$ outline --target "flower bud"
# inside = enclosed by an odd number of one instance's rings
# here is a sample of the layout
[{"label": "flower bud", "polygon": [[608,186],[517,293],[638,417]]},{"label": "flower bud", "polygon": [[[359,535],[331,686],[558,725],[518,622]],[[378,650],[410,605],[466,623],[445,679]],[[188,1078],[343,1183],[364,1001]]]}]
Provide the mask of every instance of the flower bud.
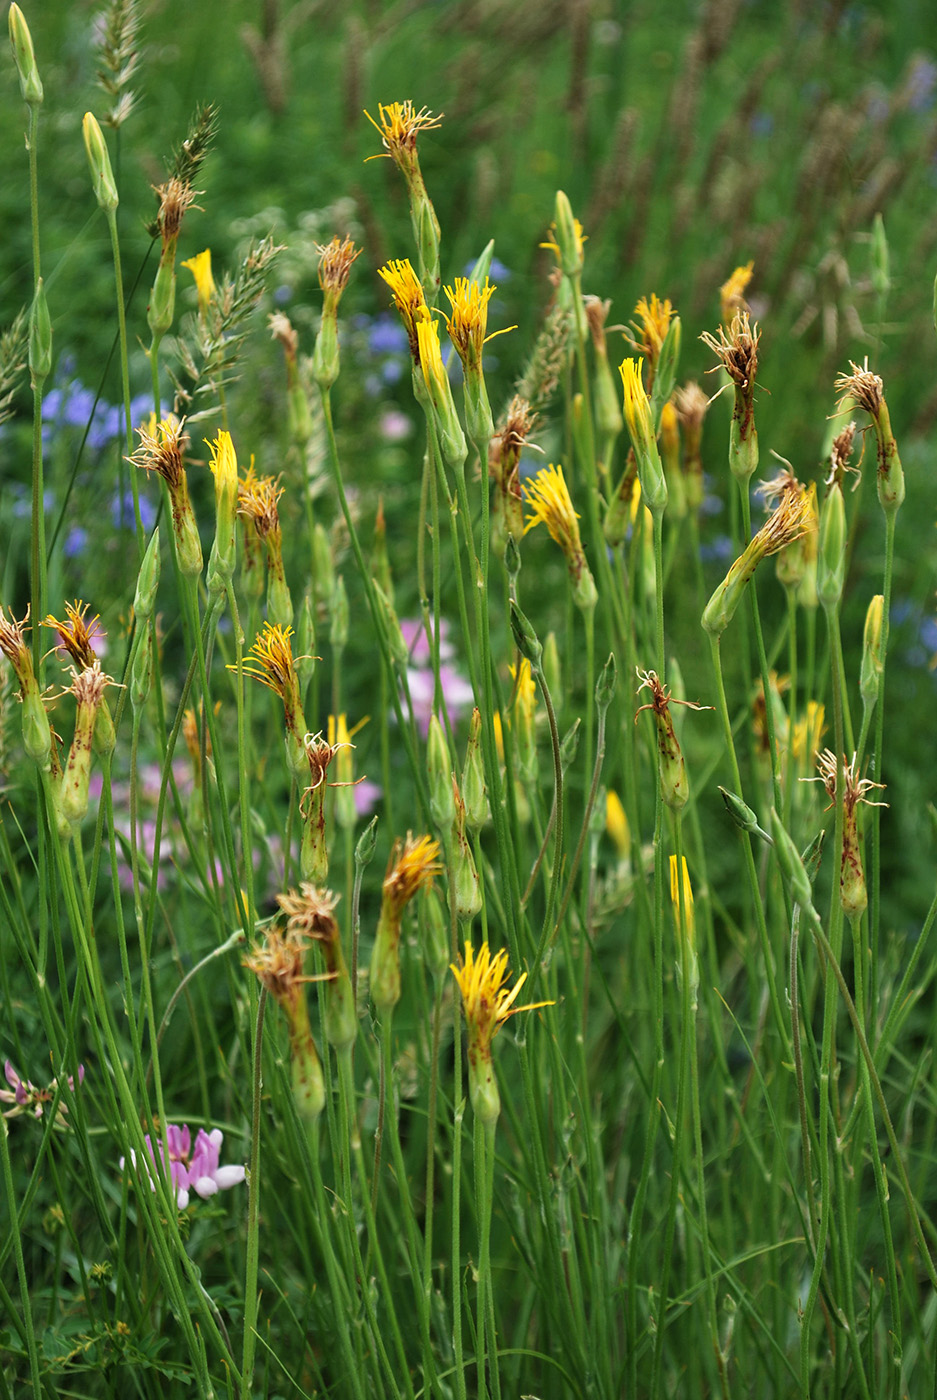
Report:
[{"label": "flower bud", "polygon": [[291,1086],[297,1115],[304,1124],[311,1125],[317,1122],[325,1106],[325,1090],[323,1072],[309,1024],[305,1000],[296,1003],[299,1009],[290,1019]]},{"label": "flower bud", "polygon": [[108,149],[99,125],[92,113],[86,112],[82,125],[83,137],[91,171],[95,196],[101,208],[111,212],[117,208],[119,201],[118,195],[112,172]]},{"label": "flower bud", "polygon": [[578,750],[581,728],[581,720],[578,716],[560,742],[560,759],[562,771],[566,774],[575,761]]},{"label": "flower bud", "polygon": [[464,836],[464,818],[462,819],[463,833],[454,843],[453,858],[453,890],[457,917],[462,922],[468,922],[479,914],[482,908],[482,897],[479,878],[470,846]]},{"label": "flower bud", "polygon": [[859,690],[864,704],[869,710],[876,703],[884,662],[882,642],[884,596],[875,594],[869,605],[865,621]]},{"label": "flower bud", "polygon": [[158,342],[171,329],[174,317],[176,277],[174,257],[165,258],[161,257],[147,309],[147,323],[154,341]]},{"label": "flower bud", "polygon": [[215,441],[209,444],[212,454],[210,464],[215,483],[216,513],[216,531],[208,569],[207,582],[210,593],[225,591],[233,576],[236,558],[237,472],[237,461],[230,433],[222,430]]},{"label": "flower bud", "polygon": [[560,268],[567,277],[573,277],[581,273],[584,263],[583,237],[581,228],[573,215],[569,200],[563,191],[558,191],[555,200],[555,237],[559,255]]},{"label": "flower bud", "polygon": [[364,830],[356,843],[354,856],[356,869],[363,871],[373,858],[376,846],[376,835],[379,818],[375,815]]},{"label": "flower bud", "polygon": [[652,411],[655,424],[660,424],[663,410],[669,401],[675,385],[679,362],[682,337],[682,324],[679,316],[674,315],[669,324],[667,332],[660,349],[654,374],[652,397]]},{"label": "flower bud", "polygon": [[650,402],[641,377],[642,360],[625,359],[620,367],[624,396],[624,412],[635,455],[644,505],[656,515],[664,510],[668,497],[667,485],[657,445],[655,428]]},{"label": "flower bud", "polygon": [[50,316],[42,277],[37,283],[30,314],[29,331],[29,364],[32,386],[41,385],[50,372],[52,357],[52,332]]},{"label": "flower bud", "polygon": [[22,696],[23,702],[21,716],[24,748],[28,756],[43,770],[48,770],[53,747],[50,723],[37,685],[33,685]]},{"label": "flower bud", "polygon": [[384,625],[392,662],[402,671],[406,670],[410,661],[409,649],[403,636],[401,627],[395,609],[377,579],[373,579],[372,584]]},{"label": "flower bud", "polygon": [[150,618],[153,612],[160,577],[159,526],[154,529],[139,570],[133,605],[134,615],[138,623]]},{"label": "flower bud", "polygon": [[135,713],[139,712],[144,707],[149,694],[153,673],[150,628],[143,622],[139,643],[136,649],[131,668],[130,691],[131,704]]},{"label": "flower bud", "polygon": [[23,100],[30,106],[37,106],[43,102],[43,88],[38,71],[30,31],[21,8],[14,2],[10,7],[8,19],[10,38],[19,78]]},{"label": "flower bud", "polygon": [[529,620],[516,603],[512,599],[510,617],[512,634],[515,644],[523,657],[529,661],[533,669],[539,670],[543,653],[543,649]]},{"label": "flower bud", "polygon": [[828,488],[820,514],[817,580],[817,594],[824,608],[830,610],[837,606],[842,596],[845,572],[846,542],[845,506],[840,485],[835,481]]},{"label": "flower bud", "polygon": [[792,899],[806,911],[812,910],[812,887],[800,854],[773,806],[770,812],[770,823],[775,853],[785,881],[788,886]]},{"label": "flower bud", "polygon": [[739,828],[753,835],[757,836],[768,844],[772,844],[772,838],[759,826],[756,814],[739,796],[719,785],[719,790],[727,810],[732,819]]},{"label": "flower bud", "polygon": [[421,945],[425,951],[426,960],[434,977],[438,981],[442,979],[448,970],[450,956],[449,939],[449,928],[441,900],[435,888],[427,885],[421,892],[419,911],[419,922]]},{"label": "flower bud", "polygon": [[443,728],[437,716],[433,713],[430,717],[427,747],[427,766],[430,795],[430,811],[435,825],[440,832],[448,834],[455,815],[452,786],[453,778],[449,749]]},{"label": "flower bud", "polygon": [[465,762],[462,775],[462,793],[465,809],[465,823],[471,831],[479,831],[487,819],[488,809],[483,760],[481,750],[481,718],[479,710],[475,708],[472,713]]}]

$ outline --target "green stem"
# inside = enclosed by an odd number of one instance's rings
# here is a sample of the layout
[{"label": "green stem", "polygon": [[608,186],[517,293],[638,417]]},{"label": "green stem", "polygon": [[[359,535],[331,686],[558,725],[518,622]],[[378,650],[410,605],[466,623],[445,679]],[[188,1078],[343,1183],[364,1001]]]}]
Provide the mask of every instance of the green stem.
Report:
[{"label": "green stem", "polygon": [[250,1400],[253,1393],[253,1374],[259,1299],[258,1288],[260,1200],[260,1127],[262,1084],[262,1051],[264,1019],[267,991],[262,986],[257,1002],[253,1047],[251,1136],[250,1164],[248,1182],[248,1209],[244,1298],[244,1321],[241,1387],[241,1400]]}]

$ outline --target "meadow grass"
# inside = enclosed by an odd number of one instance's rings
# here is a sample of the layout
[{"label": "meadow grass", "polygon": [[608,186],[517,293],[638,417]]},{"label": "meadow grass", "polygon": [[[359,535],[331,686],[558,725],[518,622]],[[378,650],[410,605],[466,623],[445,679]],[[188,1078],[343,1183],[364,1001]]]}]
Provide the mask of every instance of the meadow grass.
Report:
[{"label": "meadow grass", "polygon": [[[361,140],[401,191],[387,256],[341,200],[304,227],[300,255],[242,208],[238,247],[199,251],[187,233],[219,126],[202,108],[156,185],[151,241],[128,234],[119,152],[134,69],[136,7],[111,4],[102,52],[112,125],[84,116],[82,180],[95,219],[94,342],[113,351],[114,380],[99,377],[87,338],[71,368],[56,358],[56,277],[44,278],[44,73],[17,5],[9,22],[26,121],[31,305],[0,341],[0,394],[8,441],[29,460],[28,495],[4,489],[0,699],[0,973],[2,990],[0,1380],[3,1396],[604,1396],[897,1396],[923,1394],[936,1383],[932,926],[937,908],[926,808],[933,771],[921,701],[933,688],[908,644],[931,585],[933,495],[921,479],[922,446],[906,451],[880,336],[857,337],[820,385],[817,358],[780,367],[757,315],[760,270],[727,244],[702,345],[648,282],[621,336],[592,287],[611,264],[575,195],[539,212],[545,287],[512,325],[492,242],[476,247],[439,212],[441,117],[408,101],[370,105]],[[887,324],[895,255],[880,217],[866,224],[878,332]],[[822,401],[808,435],[825,450],[776,459],[761,417],[769,389],[776,423],[797,424]],[[674,195],[697,157],[677,140],[667,158]],[[791,325],[778,249],[764,276]],[[382,314],[361,313],[354,287],[372,274]],[[588,144],[589,106],[571,107],[569,141]],[[301,280],[315,263],[316,300],[279,296]],[[699,82],[722,50],[697,54]],[[687,289],[700,270],[682,247]]]}]

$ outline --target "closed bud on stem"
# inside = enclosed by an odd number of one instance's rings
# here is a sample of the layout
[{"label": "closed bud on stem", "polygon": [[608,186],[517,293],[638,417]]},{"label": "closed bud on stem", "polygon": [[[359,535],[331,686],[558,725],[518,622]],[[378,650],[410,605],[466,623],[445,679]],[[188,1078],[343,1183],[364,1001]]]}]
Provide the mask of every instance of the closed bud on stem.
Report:
[{"label": "closed bud on stem", "polygon": [[43,88],[38,71],[30,31],[21,8],[14,2],[10,7],[8,18],[10,38],[20,83],[23,100],[31,107],[40,105],[43,100]]},{"label": "closed bud on stem", "polygon": [[373,858],[376,847],[376,835],[379,818],[375,815],[362,833],[356,844],[354,856],[356,869],[363,871]]},{"label": "closed bud on stem", "polygon": [[409,649],[403,635],[399,620],[391,602],[377,579],[373,579],[372,584],[384,625],[389,649],[393,663],[402,672],[407,669],[410,659]]},{"label": "closed bud on stem", "polygon": [[720,786],[719,791],[730,816],[737,826],[750,834],[757,836],[769,845],[773,844],[771,836],[759,826],[756,814],[743,800],[740,796]]},{"label": "closed bud on stem", "polygon": [[578,221],[574,217],[569,200],[563,191],[558,191],[556,195],[554,232],[561,270],[568,277],[574,277],[581,273],[584,263],[583,234]]},{"label": "closed bud on stem", "polygon": [[577,756],[581,731],[581,720],[578,716],[560,741],[560,761],[562,770],[565,775],[573,765]]},{"label": "closed bud on stem", "polygon": [[883,595],[875,595],[870,602],[865,620],[862,656],[859,687],[864,706],[870,711],[876,702],[884,666],[883,631],[883,615],[884,599]]},{"label": "closed bud on stem", "polygon": [[841,599],[844,585],[846,554],[846,526],[843,494],[839,483],[834,481],[828,488],[820,513],[817,573],[817,591],[819,599],[825,610],[830,611],[837,607]]},{"label": "closed bud on stem", "polygon": [[94,192],[100,207],[106,212],[113,212],[118,207],[119,199],[114,180],[107,146],[97,120],[92,113],[88,112],[84,116],[82,129],[83,137],[92,177]]},{"label": "closed bud on stem", "polygon": [[72,671],[73,682],[69,689],[76,696],[77,708],[74,733],[58,798],[59,809],[62,816],[71,823],[79,823],[87,813],[89,802],[90,759],[97,714],[104,698],[104,689],[111,679],[101,671],[99,663],[80,672]]},{"label": "closed bud on stem", "polygon": [[465,808],[454,777],[452,781],[455,814],[452,830],[452,868],[453,890],[457,917],[462,922],[468,922],[480,913],[482,906],[482,897],[479,879],[471,849],[465,834]]},{"label": "closed bud on stem", "polygon": [[161,257],[147,309],[147,321],[154,343],[158,343],[172,327],[174,315],[176,284],[176,275],[174,254],[167,257]]},{"label": "closed bud on stem", "polygon": [[516,583],[522,563],[518,541],[519,536],[515,536],[514,532],[509,532],[505,540],[504,555],[504,561],[512,592],[516,590]]},{"label": "closed bud on stem", "polygon": [[543,648],[530,621],[516,603],[512,599],[511,603],[510,618],[512,634],[515,644],[523,657],[529,661],[533,670],[539,670],[543,653]]},{"label": "closed bud on stem", "polygon": [[160,532],[157,524],[152,534],[139,570],[133,605],[134,616],[138,623],[148,620],[152,615],[159,583],[161,563],[159,549]]},{"label": "closed bud on stem", "polygon": [[149,627],[144,624],[142,628],[139,642],[132,662],[130,684],[130,698],[133,709],[136,714],[143,709],[149,696],[153,675],[152,652],[152,641]]},{"label": "closed bud on stem", "polygon": [[679,951],[676,969],[678,984],[682,988],[685,978],[688,984],[691,1009],[696,1010],[699,980],[699,967],[697,951],[694,900],[686,859],[682,857],[682,872],[678,870],[677,856],[671,855],[670,860],[670,887]]},{"label": "closed bud on stem", "polygon": [[433,975],[437,982],[443,978],[447,970],[450,955],[449,938],[449,925],[440,897],[434,887],[425,887],[421,893],[419,912],[420,941],[428,964]]},{"label": "closed bud on stem", "polygon": [[663,409],[669,401],[674,389],[678,370],[682,338],[682,323],[679,316],[675,315],[671,320],[660,350],[655,369],[652,396],[652,411],[654,424],[660,424]]},{"label": "closed bud on stem", "polygon": [[562,695],[562,674],[557,640],[555,632],[551,631],[547,635],[543,644],[541,668],[544,684],[552,697],[557,697],[557,701]]},{"label": "closed bud on stem", "polygon": [[770,824],[774,845],[774,850],[784,879],[789,889],[792,899],[808,912],[813,910],[811,883],[799,852],[776,810],[772,807],[770,814]]},{"label": "closed bud on stem", "polygon": [[452,784],[453,776],[448,744],[441,722],[435,713],[430,716],[427,746],[427,768],[430,798],[430,811],[436,828],[442,833],[448,834],[455,815]]},{"label": "closed bud on stem", "polygon": [[614,695],[617,682],[617,669],[614,654],[610,653],[597,680],[595,688],[595,698],[596,706],[600,713],[606,712]]},{"label": "closed bud on stem", "polygon": [[330,308],[327,302],[323,312],[312,358],[312,376],[321,389],[329,389],[337,380],[340,368],[337,317],[335,306]]},{"label": "closed bud on stem", "polygon": [[465,761],[462,776],[462,793],[464,804],[466,826],[473,832],[480,830],[488,816],[488,808],[481,743],[481,718],[479,710],[475,708],[472,713]]},{"label": "closed bud on stem", "polygon": [[209,444],[211,455],[210,466],[214,477],[216,505],[216,531],[207,574],[209,593],[223,592],[233,577],[236,558],[236,521],[238,505],[238,480],[237,461],[230,433],[222,430],[215,441]]},{"label": "closed bud on stem", "polygon": [[30,314],[29,331],[29,364],[31,380],[33,387],[41,385],[51,371],[52,353],[52,328],[43,281],[41,277],[37,283]]},{"label": "closed bud on stem", "polygon": [[34,683],[22,696],[23,705],[21,714],[24,749],[27,754],[41,770],[48,771],[54,752],[50,723],[39,690],[38,684]]},{"label": "closed bud on stem", "polygon": [[305,998],[300,998],[295,1004],[295,1010],[289,1021],[292,1093],[298,1117],[305,1124],[311,1126],[317,1122],[325,1106],[325,1088],[322,1068],[310,1027]]},{"label": "closed bud on stem", "polygon": [[[654,671],[645,672],[638,669],[639,689],[650,689],[652,700],[639,708],[634,718],[644,709],[650,709],[654,716],[657,731],[659,780],[662,801],[674,811],[681,811],[690,797],[685,765],[670,713],[671,694],[661,682]],[[702,708],[692,704],[690,708]]]},{"label": "closed bud on stem", "polygon": [[300,864],[302,880],[316,884],[324,884],[328,879],[329,860],[325,828],[325,799],[326,785],[324,779],[317,786],[306,790],[303,803],[303,828],[301,840]]}]

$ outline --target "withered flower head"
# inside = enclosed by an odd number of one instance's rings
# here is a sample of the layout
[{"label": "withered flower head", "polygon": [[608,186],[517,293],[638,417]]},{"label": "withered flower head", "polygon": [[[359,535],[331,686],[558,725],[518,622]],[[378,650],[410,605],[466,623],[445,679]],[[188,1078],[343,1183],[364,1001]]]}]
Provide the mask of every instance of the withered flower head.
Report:
[{"label": "withered flower head", "polygon": [[[851,762],[847,764],[844,756],[843,779],[844,784],[843,803],[847,817],[851,817],[857,805],[861,802],[871,806],[887,806],[887,803],[872,801],[866,796],[872,790],[883,789],[885,785],[868,779],[859,778],[857,771],[857,756],[854,752]],[[816,756],[819,779],[823,784],[832,805],[837,801],[837,757],[831,750],[825,749]]]},{"label": "withered flower head", "polygon": [[853,490],[862,476],[858,466],[853,466],[851,461],[854,448],[854,440],[856,432],[856,422],[849,422],[836,437],[831,445],[830,464],[830,471],[826,480],[828,485],[836,481],[841,485],[847,472],[853,473],[856,478]]},{"label": "withered flower head", "polygon": [[761,558],[773,554],[800,538],[813,528],[814,520],[810,492],[792,477],[792,484],[785,489],[776,508],[752,541],[752,545],[757,544],[757,552]]},{"label": "withered flower head", "polygon": [[17,621],[11,612],[8,622],[2,605],[0,605],[0,649],[13,666],[19,678],[21,666],[28,665],[31,673],[31,665],[24,633],[28,625],[29,609],[21,622]]},{"label": "withered flower head", "polygon": [[593,295],[584,295],[583,302],[586,318],[593,344],[600,354],[605,351],[605,325],[611,306],[611,301],[602,299]]},{"label": "withered flower head", "polygon": [[183,432],[184,419],[180,420],[171,414],[157,424],[155,414],[151,414],[148,423],[136,430],[141,441],[133,454],[126,459],[133,465],[148,472],[155,472],[163,478],[171,490],[178,486],[183,476],[183,453],[189,439]]},{"label": "withered flower head", "polygon": [[185,212],[193,206],[196,192],[185,182],[174,176],[161,185],[153,187],[159,201],[159,210],[157,216],[157,225],[164,247],[175,243],[178,237]]},{"label": "withered flower head", "polygon": [[790,470],[782,470],[773,479],[761,481],[756,489],[756,493],[762,497],[766,505],[774,505],[778,503],[790,492],[800,493],[807,489],[798,480]]},{"label": "withered flower head", "polygon": [[639,714],[648,709],[658,716],[665,714],[670,704],[679,704],[696,711],[708,710],[714,708],[696,702],[674,699],[670,689],[661,682],[659,676],[654,670],[646,671],[636,667],[636,675],[639,682],[638,693],[645,688],[649,689],[652,700],[635,710],[635,723]]},{"label": "withered flower head", "polygon": [[299,939],[314,939],[330,942],[338,938],[338,926],[333,914],[340,896],[325,888],[319,888],[309,882],[301,882],[299,891],[292,889],[276,896],[277,902],[288,921],[287,933]]},{"label": "withered flower head", "polygon": [[416,142],[419,131],[437,128],[441,123],[443,115],[435,116],[425,106],[416,112],[412,100],[408,99],[404,103],[378,104],[378,121],[374,120],[366,110],[364,114],[381,136],[384,149],[378,156],[389,156],[399,163],[404,162],[416,152]]},{"label": "withered flower head", "polygon": [[288,930],[285,934],[275,925],[267,930],[264,943],[253,947],[242,959],[243,965],[255,973],[261,983],[281,1006],[294,1007],[301,997],[303,984],[318,979],[303,974],[303,964],[308,943],[304,935]]},{"label": "withered flower head", "polygon": [[283,488],[278,485],[279,478],[268,476],[258,477],[252,464],[243,478],[239,479],[237,488],[238,514],[253,521],[258,534],[262,539],[279,528],[278,501],[283,494]]},{"label": "withered flower head", "polygon": [[503,474],[501,465],[508,463],[516,464],[523,448],[538,422],[538,417],[527,400],[514,395],[489,446],[489,474],[500,480]]},{"label": "withered flower head", "polygon": [[737,312],[732,320],[727,334],[723,326],[719,326],[716,334],[705,332],[699,337],[715,354],[738,389],[749,395],[753,394],[758,362],[757,355],[760,333],[758,326],[751,324],[748,312]]},{"label": "withered flower head", "polygon": [[95,660],[93,664],[80,670],[70,668],[72,682],[66,689],[73,694],[79,705],[85,705],[97,709],[100,704],[107,686],[117,684],[110,676],[103,672],[99,662]]},{"label": "withered flower head", "polygon": [[298,335],[289,319],[284,313],[277,311],[268,316],[268,327],[273,338],[279,342],[289,358],[293,359],[297,356],[299,343]]},{"label": "withered flower head", "polygon": [[673,401],[682,426],[686,428],[700,428],[708,409],[710,400],[695,381],[691,381],[676,390],[673,397]]},{"label": "withered flower head", "polygon": [[329,743],[320,732],[313,735],[306,735],[304,742],[310,769],[311,781],[306,793],[314,792],[327,781],[326,775],[331,762],[342,748],[355,746],[344,743]]},{"label": "withered flower head", "polygon": [[838,406],[840,410],[852,404],[866,410],[874,419],[878,416],[884,402],[883,383],[881,377],[869,371],[867,356],[861,368],[850,360],[851,374],[842,373],[837,377],[834,387],[840,395]]},{"label": "withered flower head", "polygon": [[341,293],[347,285],[353,263],[360,255],[362,249],[356,249],[352,240],[347,235],[343,241],[336,234],[327,245],[316,245],[320,258],[318,269],[319,284],[323,291],[332,291]]},{"label": "withered flower head", "polygon": [[60,645],[65,649],[78,668],[91,668],[96,661],[93,639],[97,636],[103,636],[99,627],[99,615],[87,620],[88,605],[77,599],[72,603],[65,602],[67,620],[63,621],[57,619],[50,613],[43,621],[42,625],[58,632]]}]

